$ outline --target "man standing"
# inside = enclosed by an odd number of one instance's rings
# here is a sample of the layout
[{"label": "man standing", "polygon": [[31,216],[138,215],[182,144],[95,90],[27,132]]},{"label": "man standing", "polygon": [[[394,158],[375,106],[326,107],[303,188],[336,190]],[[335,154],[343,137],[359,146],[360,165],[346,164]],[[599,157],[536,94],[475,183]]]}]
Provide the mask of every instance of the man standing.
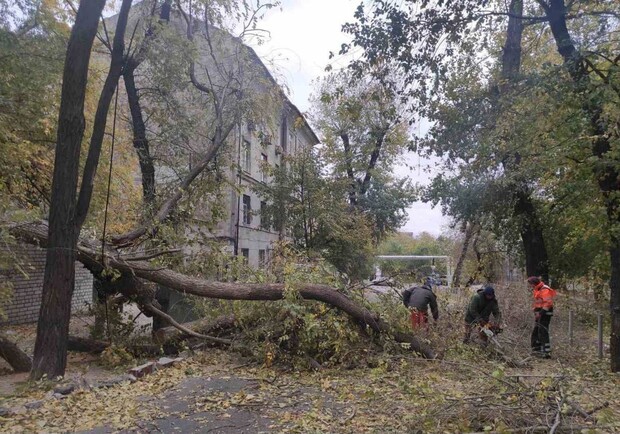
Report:
[{"label": "man standing", "polygon": [[533,309],[535,316],[535,325],[531,335],[531,343],[532,353],[537,356],[544,358],[550,358],[551,349],[549,333],[549,328],[551,317],[553,316],[554,298],[558,292],[548,286],[538,277],[532,276],[526,280],[531,289],[533,294]]},{"label": "man standing", "polygon": [[428,307],[430,306],[431,312],[434,319],[436,322],[438,319],[438,308],[436,296],[432,290],[432,284],[431,279],[427,278],[424,285],[407,289],[403,293],[403,304],[410,309],[411,313],[410,318],[412,326],[415,329],[428,324]]},{"label": "man standing", "polygon": [[488,284],[484,289],[480,290],[472,296],[467,309],[465,317],[465,332],[464,343],[469,343],[472,330],[477,326],[480,331],[479,335],[483,342],[487,343],[488,337],[481,329],[486,326],[492,313],[495,323],[500,324],[501,317],[498,302],[495,296],[495,289]]}]

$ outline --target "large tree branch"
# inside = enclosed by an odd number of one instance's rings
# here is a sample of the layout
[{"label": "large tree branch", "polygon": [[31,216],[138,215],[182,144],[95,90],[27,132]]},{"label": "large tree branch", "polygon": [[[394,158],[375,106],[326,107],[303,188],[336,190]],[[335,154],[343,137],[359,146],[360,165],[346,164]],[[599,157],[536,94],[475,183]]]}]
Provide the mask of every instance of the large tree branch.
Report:
[{"label": "large tree branch", "polygon": [[0,356],[8,362],[15,372],[29,372],[32,367],[32,359],[14,343],[5,336],[0,333]]},{"label": "large tree branch", "polygon": [[156,189],[154,164],[150,153],[149,144],[146,134],[146,127],[135,82],[134,72],[137,65],[136,61],[131,61],[125,70],[123,75],[128,102],[132,119],[133,141],[133,145],[137,154],[141,172],[144,203],[148,206],[152,206],[155,201]]},{"label": "large tree branch", "polygon": [[349,186],[349,201],[351,205],[355,205],[357,202],[357,190],[358,184],[356,180],[352,165],[353,159],[351,148],[349,135],[345,132],[341,132],[340,135],[343,144],[343,148],[345,156],[345,168],[350,185]]},{"label": "large tree branch", "polygon": [[[155,268],[146,262],[126,262],[112,251],[108,250],[105,260],[106,266],[120,271],[126,280],[127,284],[119,284],[118,288],[125,292],[128,297],[134,299],[141,297],[139,285],[132,285],[130,280],[137,278],[162,285],[183,294],[189,294],[201,297],[230,300],[267,301],[282,300],[285,295],[285,287],[284,283],[270,284],[249,284],[211,281],[186,275],[164,268]],[[428,358],[436,358],[435,353],[427,345],[411,335],[393,331],[391,326],[378,316],[349,298],[344,294],[327,285],[306,283],[298,285],[296,289],[302,298],[326,303],[338,308],[366,327],[376,332],[392,334],[396,341],[409,344],[413,350]],[[33,223],[13,227],[10,232],[24,241],[45,247],[47,242],[47,226],[43,223]],[[77,259],[90,269],[102,269],[99,246],[82,239],[78,246]],[[148,304],[143,300],[141,304]],[[142,299],[148,298],[149,294]]]},{"label": "large tree branch", "polygon": [[213,144],[207,152],[205,156],[185,177],[175,191],[162,205],[154,217],[152,222],[144,225],[124,234],[118,236],[112,237],[112,243],[116,245],[125,245],[132,242],[146,234],[151,229],[165,221],[181,199],[188,190],[194,180],[205,170],[216,155],[219,150],[224,144],[226,139],[236,124],[236,119],[231,121],[224,131],[220,129]]},{"label": "large tree branch", "polygon": [[379,159],[380,153],[384,143],[385,137],[387,132],[386,128],[372,134],[376,136],[375,141],[375,145],[371,154],[364,178],[361,184],[360,191],[360,195],[364,195],[367,191],[370,185],[372,174],[374,170]]},{"label": "large tree branch", "polygon": [[87,215],[91,200],[95,176],[99,161],[107,120],[110,105],[121,75],[124,62],[124,40],[128,17],[131,6],[133,0],[123,0],[115,33],[109,71],[101,93],[93,124],[93,129],[88,154],[83,173],[81,186],[76,209],[76,222],[78,229],[82,225]]}]

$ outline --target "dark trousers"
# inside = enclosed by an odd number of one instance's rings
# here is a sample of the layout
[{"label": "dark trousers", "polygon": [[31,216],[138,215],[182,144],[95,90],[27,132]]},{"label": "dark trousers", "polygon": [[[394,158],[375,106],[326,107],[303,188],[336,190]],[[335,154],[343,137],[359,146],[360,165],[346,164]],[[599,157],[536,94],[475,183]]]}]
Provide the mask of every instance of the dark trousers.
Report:
[{"label": "dark trousers", "polygon": [[549,334],[549,327],[552,316],[552,312],[545,313],[544,311],[540,316],[540,318],[536,320],[534,328],[531,335],[531,343],[532,351],[539,352],[544,354],[548,354],[551,352],[551,348]]}]

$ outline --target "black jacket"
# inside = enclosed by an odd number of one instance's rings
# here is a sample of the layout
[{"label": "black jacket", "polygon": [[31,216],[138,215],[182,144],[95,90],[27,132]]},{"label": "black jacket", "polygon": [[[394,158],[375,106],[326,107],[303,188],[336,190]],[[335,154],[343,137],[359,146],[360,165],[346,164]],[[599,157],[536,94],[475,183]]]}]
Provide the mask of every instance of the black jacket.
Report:
[{"label": "black jacket", "polygon": [[429,306],[430,305],[433,318],[437,321],[439,314],[436,296],[430,287],[426,285],[418,287],[414,287],[407,289],[403,292],[403,302],[406,307],[413,308],[426,313]]},{"label": "black jacket", "polygon": [[481,322],[481,321],[488,322],[491,314],[493,315],[496,322],[500,323],[501,316],[498,303],[496,297],[488,301],[482,292],[478,292],[470,300],[465,317],[465,321],[469,324]]}]

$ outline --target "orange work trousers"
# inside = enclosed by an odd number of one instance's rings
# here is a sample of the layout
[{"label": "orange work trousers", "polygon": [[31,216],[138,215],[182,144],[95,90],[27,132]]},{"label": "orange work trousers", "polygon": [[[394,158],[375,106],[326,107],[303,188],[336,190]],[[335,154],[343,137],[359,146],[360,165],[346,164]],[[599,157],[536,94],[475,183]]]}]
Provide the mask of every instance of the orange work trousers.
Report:
[{"label": "orange work trousers", "polygon": [[422,327],[427,328],[428,326],[428,316],[426,312],[419,311],[415,309],[413,309],[410,314],[410,318],[411,324],[413,329],[417,329]]}]

